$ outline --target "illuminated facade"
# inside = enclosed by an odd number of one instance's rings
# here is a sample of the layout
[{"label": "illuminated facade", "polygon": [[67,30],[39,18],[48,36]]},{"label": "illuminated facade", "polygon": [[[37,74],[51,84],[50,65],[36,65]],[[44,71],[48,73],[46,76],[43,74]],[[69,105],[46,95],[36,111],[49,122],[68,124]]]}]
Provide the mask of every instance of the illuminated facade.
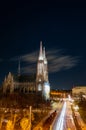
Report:
[{"label": "illuminated facade", "polygon": [[50,95],[49,97],[50,93],[50,86],[48,78],[48,68],[47,63],[48,65],[47,60],[45,53],[45,48],[42,49],[42,40],[40,43],[40,48],[38,60],[37,66],[37,70],[36,83],[37,91],[42,93],[43,96],[46,100],[49,99]]},{"label": "illuminated facade", "polygon": [[86,94],[86,86],[75,86],[72,90],[72,94],[75,95],[80,95],[81,93]]},{"label": "illuminated facade", "polygon": [[19,60],[18,72],[18,76],[17,74],[18,80],[15,79],[13,75],[9,72],[8,76],[6,77],[5,78],[3,84],[3,93],[8,93],[6,92],[12,93],[16,91],[17,89],[20,92],[26,93],[33,92],[37,92],[42,94],[42,95],[46,100],[49,99],[50,95],[50,86],[48,78],[48,68],[47,64],[48,65],[46,56],[45,52],[45,48],[42,48],[42,40],[40,43],[40,49],[38,58],[37,67],[37,72],[34,80],[32,82],[31,80],[27,81],[24,76],[22,79],[24,79],[26,80],[22,82],[22,81],[20,82],[21,75],[20,72],[20,62]]},{"label": "illuminated facade", "polygon": [[7,93],[8,90],[11,94],[12,93],[14,92],[14,83],[12,73],[11,75],[10,71],[7,77],[5,77],[3,84],[3,92],[4,94]]},{"label": "illuminated facade", "polygon": [[[24,81],[24,79],[22,83],[22,79],[21,81],[22,77],[21,79],[22,76],[18,77],[17,76],[18,80],[15,80],[14,76],[9,72],[10,73],[6,76],[8,77],[5,77],[3,84],[3,92],[4,94],[9,93],[11,94],[12,93],[16,91],[21,92],[19,93],[23,92],[21,93],[27,93],[36,92],[36,85],[35,81],[30,81],[32,82],[28,81]],[[23,78],[23,79],[26,78],[24,75]]]}]

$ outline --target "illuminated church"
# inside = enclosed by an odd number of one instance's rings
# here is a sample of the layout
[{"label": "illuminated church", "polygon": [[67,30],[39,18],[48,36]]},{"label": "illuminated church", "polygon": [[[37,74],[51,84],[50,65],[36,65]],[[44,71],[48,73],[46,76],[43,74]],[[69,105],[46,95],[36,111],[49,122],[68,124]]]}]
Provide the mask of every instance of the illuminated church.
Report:
[{"label": "illuminated church", "polygon": [[45,48],[42,48],[42,40],[40,43],[40,48],[38,60],[37,66],[37,70],[36,81],[37,91],[38,91],[42,92],[42,96],[43,95],[45,99],[49,99],[50,90],[50,86],[48,78],[48,65],[46,56],[45,52]]},{"label": "illuminated church", "polygon": [[48,64],[45,52],[45,48],[42,48],[42,40],[40,43],[40,49],[38,58],[37,67],[37,71],[35,76],[33,75],[29,76],[23,75],[20,74],[20,63],[18,68],[19,70],[19,72],[17,78],[14,77],[16,76],[14,76],[9,72],[8,76],[6,77],[5,78],[3,84],[3,93],[6,94],[7,92],[12,93],[16,91],[22,92],[25,93],[39,93],[46,99],[44,100],[48,100],[50,97],[50,86],[48,78]]}]

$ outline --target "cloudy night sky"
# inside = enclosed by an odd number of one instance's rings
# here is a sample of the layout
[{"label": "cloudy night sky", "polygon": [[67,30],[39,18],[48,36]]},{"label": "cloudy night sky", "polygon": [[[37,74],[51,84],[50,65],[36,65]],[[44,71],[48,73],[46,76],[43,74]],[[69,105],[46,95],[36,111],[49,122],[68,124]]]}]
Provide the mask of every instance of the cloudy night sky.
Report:
[{"label": "cloudy night sky", "polygon": [[86,9],[84,5],[84,3],[80,3],[66,2],[54,2],[48,1],[50,2],[35,1],[37,2],[22,1],[15,1],[15,3],[9,2],[4,2],[0,3],[0,86],[4,79],[5,75],[7,75],[9,71],[13,73],[13,74],[17,74],[18,70],[18,61],[20,57],[21,65],[21,73],[36,73],[37,60],[39,52],[40,42],[41,41],[43,42],[43,46],[45,46],[46,52],[46,56],[48,60],[49,79],[50,83],[52,89],[70,89],[75,85],[86,85]]}]

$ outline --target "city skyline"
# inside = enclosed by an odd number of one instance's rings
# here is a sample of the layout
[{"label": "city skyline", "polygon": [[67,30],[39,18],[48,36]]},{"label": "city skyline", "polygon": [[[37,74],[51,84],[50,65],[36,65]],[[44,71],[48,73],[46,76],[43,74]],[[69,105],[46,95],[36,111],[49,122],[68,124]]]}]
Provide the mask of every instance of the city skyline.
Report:
[{"label": "city skyline", "polygon": [[86,40],[86,8],[77,5],[76,7],[72,4],[73,5],[69,5],[72,3],[64,3],[56,2],[52,4],[51,2],[49,3],[42,3],[38,2],[38,3],[25,2],[21,1],[16,3],[16,7],[13,3],[11,7],[8,3],[6,7],[3,2],[0,15],[1,19],[0,24],[0,44],[1,42],[0,49],[0,85],[4,79],[5,75],[7,75],[9,71],[15,74],[18,72],[18,67],[19,57],[20,59],[21,72],[26,73],[36,73],[37,63],[37,57],[38,57],[40,41],[43,41],[43,46],[45,46],[46,54],[47,60],[48,58],[49,75],[49,79],[51,87],[51,89],[70,89],[75,85],[81,85],[85,86],[86,84],[86,79],[85,81],[86,73],[86,50],[85,52],[86,44],[85,46]]}]

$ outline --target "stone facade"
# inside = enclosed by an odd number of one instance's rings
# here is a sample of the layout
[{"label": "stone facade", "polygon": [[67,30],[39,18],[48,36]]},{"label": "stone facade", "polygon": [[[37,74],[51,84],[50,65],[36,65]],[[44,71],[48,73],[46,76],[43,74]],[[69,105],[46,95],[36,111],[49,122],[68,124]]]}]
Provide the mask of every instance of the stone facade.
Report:
[{"label": "stone facade", "polygon": [[36,90],[36,85],[35,81],[33,82],[19,82],[13,79],[15,78],[13,76],[10,71],[7,77],[6,76],[4,81],[3,84],[3,93],[6,94],[7,92],[12,93],[16,91],[22,92],[25,93],[35,92]]},{"label": "stone facade", "polygon": [[72,94],[75,95],[80,95],[81,93],[86,94],[86,86],[75,86],[72,90]]}]

